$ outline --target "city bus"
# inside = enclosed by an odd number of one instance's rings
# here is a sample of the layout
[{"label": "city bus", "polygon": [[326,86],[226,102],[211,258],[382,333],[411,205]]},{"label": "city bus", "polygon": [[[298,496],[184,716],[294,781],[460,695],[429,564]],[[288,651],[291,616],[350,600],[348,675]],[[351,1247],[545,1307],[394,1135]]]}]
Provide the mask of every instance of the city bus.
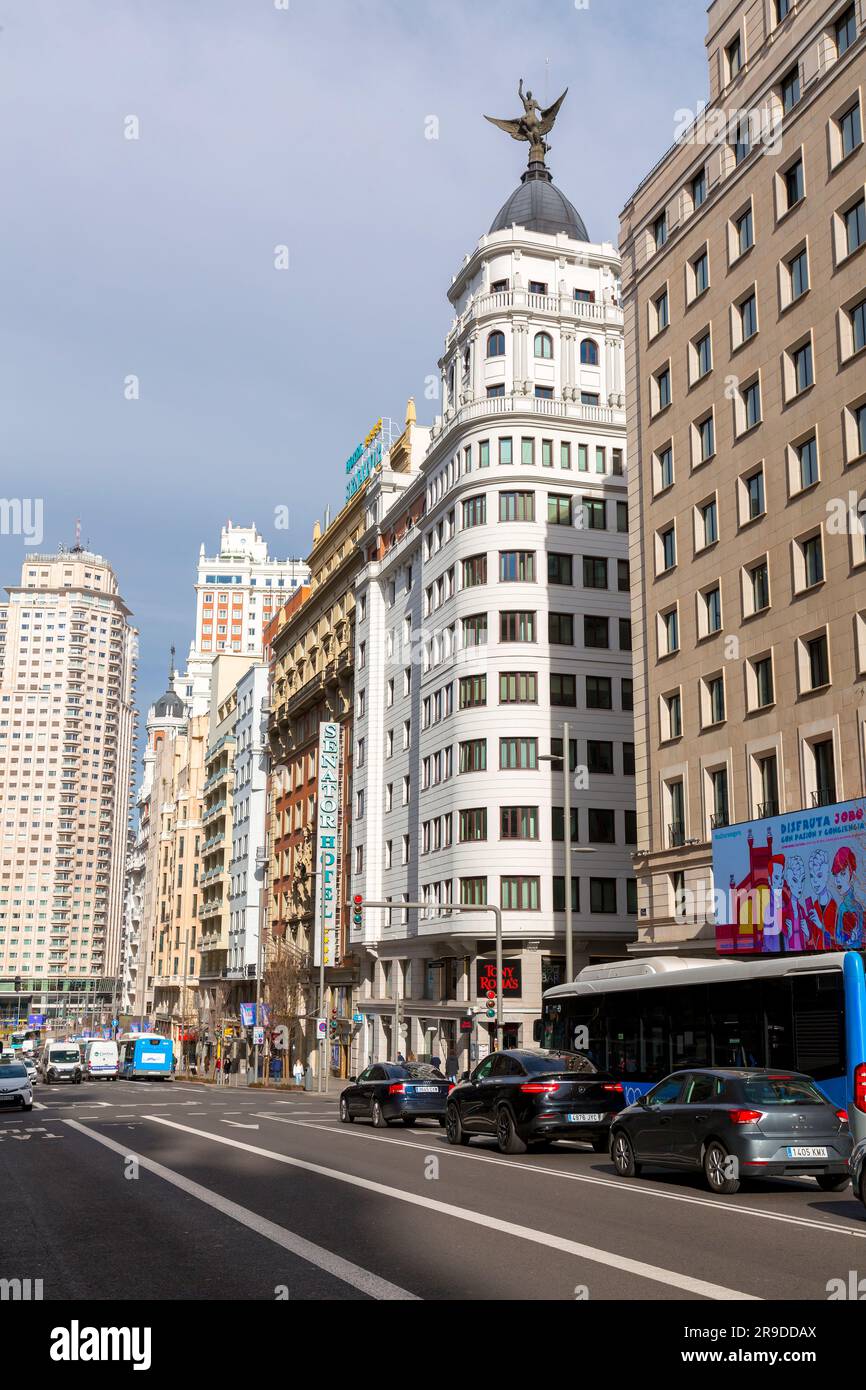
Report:
[{"label": "city bus", "polygon": [[155,1034],[126,1034],[117,1039],[119,1051],[118,1074],[126,1079],[137,1078],[173,1079],[173,1050],[171,1040]]},{"label": "city bus", "polygon": [[660,956],[588,966],[572,982],[546,990],[535,1037],[547,1049],[586,1052],[599,1068],[621,1079],[629,1105],[667,1074],[687,1067],[779,1067],[808,1073],[836,1106],[848,1110],[853,1134],[866,1138],[866,982],[862,955],[854,951],[788,957],[712,960]]}]

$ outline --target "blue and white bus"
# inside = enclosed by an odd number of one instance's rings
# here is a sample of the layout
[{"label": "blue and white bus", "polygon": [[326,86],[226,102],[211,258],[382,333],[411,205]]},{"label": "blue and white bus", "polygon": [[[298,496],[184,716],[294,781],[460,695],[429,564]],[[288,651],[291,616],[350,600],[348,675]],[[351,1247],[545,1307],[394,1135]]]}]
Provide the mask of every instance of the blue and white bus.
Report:
[{"label": "blue and white bus", "polygon": [[546,990],[537,1037],[545,1048],[586,1052],[599,1067],[621,1079],[630,1104],[665,1075],[687,1067],[716,1066],[780,1067],[810,1074],[835,1106],[849,1110],[852,1133],[866,1138],[866,982],[862,955],[849,951],[785,957],[713,960],[660,956],[588,966],[572,982]]},{"label": "blue and white bus", "polygon": [[173,1048],[170,1039],[154,1034],[137,1034],[124,1034],[117,1040],[119,1052],[118,1074],[125,1078],[151,1078],[172,1080],[173,1076]]}]

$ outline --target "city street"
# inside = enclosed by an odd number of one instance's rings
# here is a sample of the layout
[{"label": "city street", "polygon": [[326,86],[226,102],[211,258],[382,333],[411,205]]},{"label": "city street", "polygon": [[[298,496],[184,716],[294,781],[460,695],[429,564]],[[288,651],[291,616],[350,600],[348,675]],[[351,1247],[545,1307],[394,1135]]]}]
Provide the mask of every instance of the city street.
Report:
[{"label": "city street", "polygon": [[866,1266],[866,1218],[851,1193],[823,1194],[808,1180],[749,1186],[734,1198],[711,1198],[699,1180],[657,1171],[631,1181],[617,1180],[609,1159],[576,1144],[518,1158],[503,1158],[490,1141],[452,1149],[437,1124],[375,1132],[364,1121],[342,1126],[337,1119],[336,1088],[329,1097],[176,1084],[120,1082],[37,1088],[33,1113],[0,1115],[0,1279],[42,1279],[44,1299],[410,1299],[827,1300],[827,1283]]}]

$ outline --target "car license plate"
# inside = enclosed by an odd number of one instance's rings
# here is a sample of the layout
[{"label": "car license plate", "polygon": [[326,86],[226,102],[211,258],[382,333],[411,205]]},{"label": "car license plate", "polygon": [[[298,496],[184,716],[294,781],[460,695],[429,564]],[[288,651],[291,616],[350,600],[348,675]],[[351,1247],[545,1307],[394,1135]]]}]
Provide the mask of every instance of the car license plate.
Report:
[{"label": "car license plate", "polygon": [[826,1147],[789,1146],[786,1150],[787,1157],[798,1159],[818,1159],[827,1158],[828,1152]]},{"label": "car license plate", "polygon": [[568,1113],[566,1117],[567,1121],[572,1122],[597,1123],[604,1119],[604,1113],[594,1113],[585,1112],[581,1113]]},{"label": "car license plate", "polygon": [[439,1094],[439,1090],[438,1086],[430,1085],[417,1085],[414,1089],[414,1093],[428,1093]]}]

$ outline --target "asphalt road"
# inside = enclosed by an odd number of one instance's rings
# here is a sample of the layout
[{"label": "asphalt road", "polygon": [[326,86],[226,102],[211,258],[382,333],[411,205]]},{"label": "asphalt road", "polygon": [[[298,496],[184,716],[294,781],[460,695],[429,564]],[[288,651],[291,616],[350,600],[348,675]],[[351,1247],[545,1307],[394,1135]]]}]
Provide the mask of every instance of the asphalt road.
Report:
[{"label": "asphalt road", "polygon": [[618,1180],[608,1159],[577,1144],[507,1159],[485,1140],[453,1150],[436,1124],[376,1131],[362,1121],[346,1127],[337,1120],[335,1098],[170,1083],[114,1082],[38,1088],[32,1114],[0,1112],[0,1279],[41,1279],[44,1300],[140,1298],[173,1300],[518,1299],[714,1300],[757,1299],[826,1300],[828,1281],[866,1272],[866,1212],[849,1191],[825,1195],[809,1180],[755,1184],[732,1198],[710,1196],[699,1179],[651,1170],[631,1181]]}]

